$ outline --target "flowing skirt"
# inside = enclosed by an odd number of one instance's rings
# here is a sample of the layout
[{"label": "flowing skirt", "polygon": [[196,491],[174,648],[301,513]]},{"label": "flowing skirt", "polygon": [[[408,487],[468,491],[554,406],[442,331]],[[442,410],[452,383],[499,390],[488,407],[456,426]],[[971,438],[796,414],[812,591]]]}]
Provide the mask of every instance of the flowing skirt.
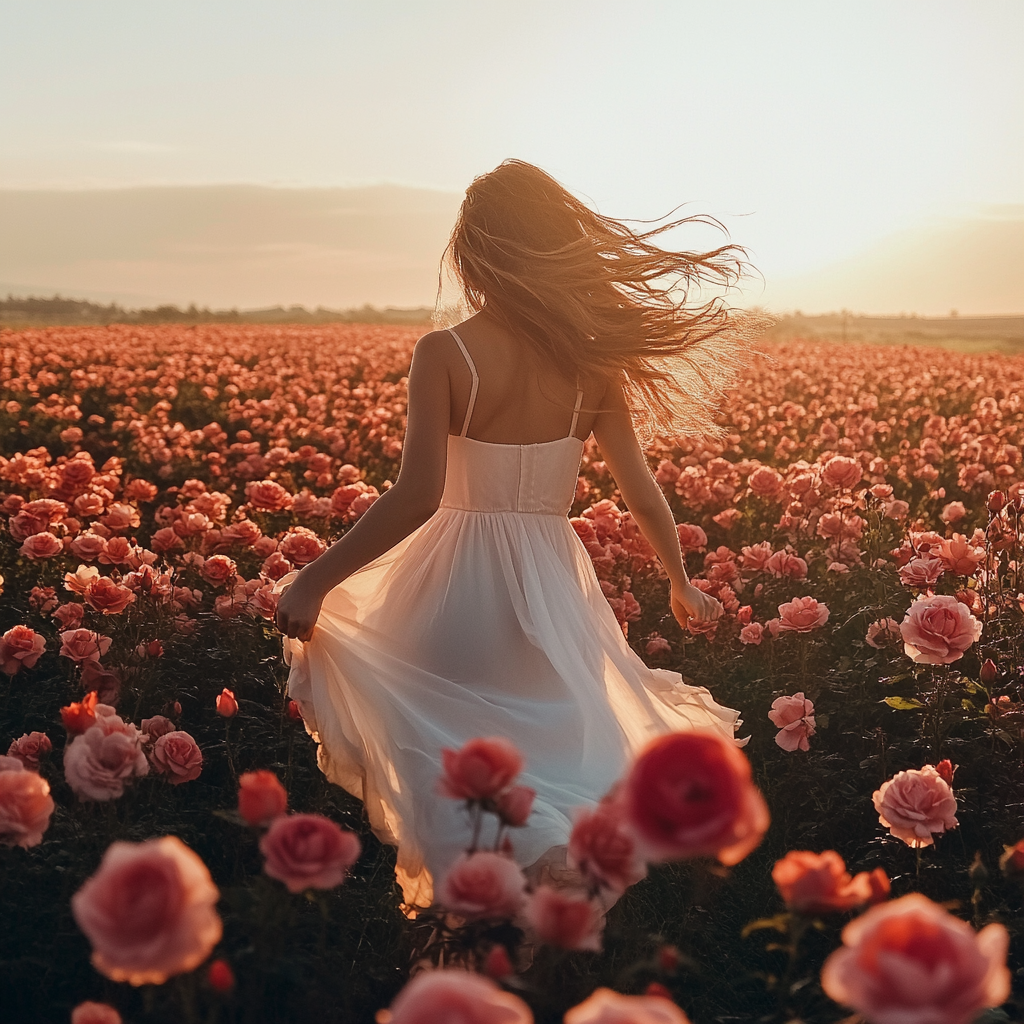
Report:
[{"label": "flowing skirt", "polygon": [[397,877],[409,907],[430,905],[434,882],[468,845],[471,832],[463,804],[436,794],[443,747],[457,748],[476,736],[506,736],[524,753],[525,769],[519,780],[537,792],[528,826],[511,832],[515,859],[526,867],[569,839],[573,808],[594,805],[621,776],[634,752],[658,733],[712,727],[733,738],[739,714],[716,703],[706,688],[686,685],[678,673],[648,668],[629,647],[599,585],[590,558],[565,516],[514,512],[480,512],[442,507],[426,524],[329,592],[310,641],[284,640],[290,696],[298,702],[308,731],[318,744],[318,763],[327,777],[363,801],[374,834],[397,847]]}]

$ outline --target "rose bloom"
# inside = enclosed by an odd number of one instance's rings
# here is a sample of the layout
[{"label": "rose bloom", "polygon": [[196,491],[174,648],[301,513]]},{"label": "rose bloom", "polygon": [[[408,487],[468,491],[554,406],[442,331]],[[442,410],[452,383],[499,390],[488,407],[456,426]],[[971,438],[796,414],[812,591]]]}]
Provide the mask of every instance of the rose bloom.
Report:
[{"label": "rose bloom", "polygon": [[843,946],[829,956],[821,971],[821,986],[829,997],[854,1009],[873,1024],[970,1024],[983,1009],[999,1006],[1010,996],[1011,978],[1006,963],[1009,936],[1003,924],[990,924],[977,933],[967,924],[921,894],[914,893],[875,907],[848,924],[842,931]]},{"label": "rose bloom", "polygon": [[688,523],[682,523],[677,526],[677,532],[682,552],[696,551],[705,548],[708,542],[705,531],[697,525]]},{"label": "rose bloom", "polygon": [[232,581],[237,573],[237,564],[226,555],[215,555],[206,559],[201,568],[200,572],[204,579],[215,585],[222,585]]},{"label": "rose bloom", "polygon": [[909,505],[906,501],[899,499],[894,499],[885,506],[885,517],[895,520],[903,520],[909,513]]},{"label": "rose bloom", "polygon": [[948,524],[954,524],[958,522],[967,515],[967,511],[963,503],[959,501],[953,501],[946,505],[942,510],[940,514],[942,521]]},{"label": "rose bloom", "polygon": [[127,606],[135,600],[135,594],[129,589],[120,585],[109,577],[102,576],[90,585],[84,595],[86,603],[96,610],[106,615],[121,613]]},{"label": "rose bloom", "polygon": [[510,741],[502,737],[473,738],[457,751],[446,748],[442,750],[443,773],[439,781],[438,788],[442,795],[455,799],[478,800],[492,799],[509,787],[513,780],[522,770],[524,764],[522,755]]},{"label": "rose bloom", "polygon": [[922,769],[902,771],[884,783],[873,795],[873,802],[881,824],[889,829],[891,834],[913,848],[918,848],[934,844],[933,834],[940,834],[959,825],[955,815],[957,803],[951,787],[933,765],[925,765]]},{"label": "rose bloom", "polygon": [[107,706],[96,704],[96,722],[77,737],[64,749],[64,767],[66,781],[81,800],[105,801],[118,798],[123,794],[125,782],[149,773],[149,764],[142,747],[144,737],[133,724],[126,723]]},{"label": "rose bloom", "polygon": [[79,629],[84,618],[84,606],[75,601],[60,604],[53,612],[53,616],[65,630]]},{"label": "rose bloom", "polygon": [[294,565],[300,567],[310,563],[321,555],[326,549],[325,543],[312,531],[303,527],[294,527],[279,541],[279,551]]},{"label": "rose bloom", "polygon": [[33,731],[13,740],[8,749],[7,756],[17,758],[29,770],[38,771],[40,756],[52,751],[52,743],[46,734],[38,731]]},{"label": "rose bloom", "polygon": [[838,489],[852,489],[860,483],[863,475],[862,467],[857,460],[847,457],[837,455],[829,459],[822,468],[821,474],[823,481],[831,487]]},{"label": "rose bloom", "polygon": [[956,575],[970,576],[974,575],[980,565],[985,559],[985,552],[983,547],[973,547],[962,534],[955,533],[952,538],[941,542],[936,553],[948,571]]},{"label": "rose bloom", "polygon": [[516,995],[505,991],[488,978],[464,969],[423,970],[407,983],[387,1010],[378,1011],[375,1018],[378,1024],[533,1024],[534,1018],[528,1005]]},{"label": "rose bloom", "polygon": [[222,925],[214,907],[220,895],[201,859],[175,836],[167,836],[138,843],[116,841],[108,847],[97,870],[71,898],[72,915],[93,946],[92,963],[99,972],[114,981],[125,981],[132,985],[162,984],[171,976],[193,970],[206,959],[222,935]]},{"label": "rose bloom", "polygon": [[611,801],[606,801],[591,810],[579,808],[574,816],[574,822],[568,845],[567,860],[569,866],[581,872],[591,883],[620,893],[646,876],[647,868],[639,854],[635,838],[623,820],[621,806]]},{"label": "rose bloom", "polygon": [[192,736],[185,731],[171,731],[158,736],[153,744],[149,759],[152,766],[158,773],[166,775],[169,782],[176,785],[193,780],[199,776],[202,770],[203,758],[200,748]]},{"label": "rose bloom", "polygon": [[779,697],[773,701],[768,717],[779,730],[774,740],[783,750],[792,751],[797,749],[809,751],[809,737],[815,734],[814,704],[804,697],[803,691],[794,695]]},{"label": "rose bloom", "polygon": [[840,855],[831,849],[820,854],[807,851],[791,851],[775,863],[772,873],[772,877],[788,908],[800,913],[813,914],[845,911],[871,901],[878,883],[873,873],[861,872],[851,878]]},{"label": "rose bloom", "polygon": [[779,631],[792,631],[806,633],[824,625],[829,616],[829,608],[812,597],[801,597],[778,606],[780,618]]},{"label": "rose bloom", "polygon": [[59,654],[78,663],[86,661],[99,661],[101,657],[107,653],[112,642],[111,638],[87,629],[66,630],[59,634],[62,644]]},{"label": "rose bloom", "polygon": [[249,825],[265,825],[286,812],[288,799],[286,790],[273,772],[265,770],[243,773],[239,778],[238,811]]},{"label": "rose bloom", "polygon": [[117,1010],[108,1004],[87,1001],[80,1004],[73,1009],[71,1015],[71,1024],[123,1024],[121,1016]]},{"label": "rose bloom", "polygon": [[120,692],[121,680],[120,676],[116,670],[106,668],[98,662],[87,661],[81,664],[81,681],[84,689],[97,691],[97,702],[112,706],[115,704]]},{"label": "rose bloom", "polygon": [[131,550],[128,540],[124,537],[116,536],[108,539],[104,550],[97,558],[102,563],[112,565],[121,565],[128,561]]},{"label": "rose bloom", "polygon": [[157,715],[150,718],[143,719],[141,723],[140,730],[145,735],[147,740],[153,741],[166,734],[175,731],[176,727],[172,720],[162,715]]},{"label": "rose bloom", "polygon": [[52,557],[63,552],[64,548],[62,542],[50,532],[44,532],[31,535],[25,539],[19,550],[21,555],[31,559],[38,560]]},{"label": "rose bloom", "polygon": [[279,484],[272,480],[250,481],[246,486],[246,497],[250,504],[259,511],[275,512],[290,509],[293,500],[291,494]]},{"label": "rose bloom", "polygon": [[752,493],[762,498],[773,500],[780,496],[785,482],[779,473],[771,467],[761,466],[752,472],[747,479],[747,483]]},{"label": "rose bloom", "polygon": [[45,638],[30,627],[23,625],[16,625],[0,636],[0,670],[11,677],[23,668],[34,668],[45,649]]},{"label": "rose bloom", "polygon": [[495,852],[481,851],[470,854],[462,854],[453,864],[439,886],[437,900],[445,909],[469,920],[488,918],[513,918],[525,902],[526,879],[518,865],[508,857]]},{"label": "rose bloom", "polygon": [[808,569],[806,561],[798,556],[787,551],[783,550],[773,553],[766,561],[764,567],[771,575],[778,577],[784,577],[796,579],[806,578]]},{"label": "rose bloom", "polygon": [[87,562],[96,560],[106,549],[107,543],[105,538],[94,532],[88,531],[78,535],[71,543],[70,551],[78,558]]},{"label": "rose bloom", "polygon": [[912,558],[905,566],[899,568],[898,572],[901,582],[906,586],[924,589],[931,587],[937,582],[944,570],[943,561],[939,558],[927,554],[921,557]]},{"label": "rose bloom", "polygon": [[744,626],[740,631],[739,638],[742,643],[750,645],[758,645],[762,642],[764,627],[761,623],[753,622]]},{"label": "rose bloom", "polygon": [[531,812],[536,793],[534,789],[520,785],[512,787],[499,796],[495,802],[495,809],[504,824],[511,827],[522,827],[526,824]]},{"label": "rose bloom", "polygon": [[546,885],[540,885],[530,896],[522,914],[542,942],[565,949],[600,951],[602,947],[601,938],[603,923],[601,909],[583,893],[570,894]]},{"label": "rose bloom", "polygon": [[13,764],[0,770],[0,844],[8,846],[33,847],[42,842],[43,834],[48,827],[55,805],[50,795],[49,783],[36,772],[27,770],[20,760],[11,757]]},{"label": "rose bloom", "polygon": [[81,595],[85,594],[89,587],[100,575],[99,570],[94,566],[79,565],[75,573],[65,573],[64,578],[65,589]]},{"label": "rose bloom", "polygon": [[283,882],[291,893],[298,893],[310,888],[330,889],[342,883],[348,870],[357,860],[361,851],[360,841],[354,833],[342,829],[334,822],[318,814],[295,814],[276,817],[258,845],[265,858],[264,869],[266,874]]},{"label": "rose bloom", "polygon": [[585,1000],[567,1011],[564,1017],[564,1024],[690,1024],[689,1018],[675,1003],[661,995],[623,995],[604,987],[599,987]]},{"label": "rose bloom", "polygon": [[951,595],[924,596],[913,602],[900,626],[905,652],[915,663],[932,664],[949,664],[961,658],[966,650],[981,637],[982,623],[975,618],[965,605]]},{"label": "rose bloom", "polygon": [[711,855],[727,866],[737,863],[758,845],[770,822],[767,806],[752,781],[749,762],[732,740],[716,732],[696,730],[668,734],[652,741],[638,755],[615,796],[621,802],[626,820],[638,838],[645,860],[659,861]]},{"label": "rose bloom", "polygon": [[[865,642],[870,646],[880,650],[886,642],[894,642],[902,639],[899,624],[891,616],[881,620],[876,620],[869,624],[865,637]],[[882,643],[878,642],[881,636]]]}]

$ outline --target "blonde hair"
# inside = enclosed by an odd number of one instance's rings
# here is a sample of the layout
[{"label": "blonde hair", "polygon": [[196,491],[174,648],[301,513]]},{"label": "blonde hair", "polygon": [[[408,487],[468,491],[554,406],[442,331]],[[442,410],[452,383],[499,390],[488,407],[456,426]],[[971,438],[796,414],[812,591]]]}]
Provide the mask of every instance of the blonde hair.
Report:
[{"label": "blonde hair", "polygon": [[743,247],[728,244],[706,252],[678,252],[661,249],[650,240],[683,224],[706,223],[728,233],[717,219],[702,215],[678,218],[646,231],[634,231],[623,222],[593,211],[542,170],[527,162],[508,158],[494,170],[475,178],[468,188],[442,261],[437,308],[441,308],[442,275],[450,272],[471,312],[486,310],[569,380],[596,376],[621,380],[639,434],[648,439],[654,435],[721,438],[725,431],[714,421],[723,395],[745,364],[749,339],[764,331],[768,321],[727,306],[719,296],[695,307],[686,303],[691,288],[708,284],[727,289],[739,282],[748,268]]}]

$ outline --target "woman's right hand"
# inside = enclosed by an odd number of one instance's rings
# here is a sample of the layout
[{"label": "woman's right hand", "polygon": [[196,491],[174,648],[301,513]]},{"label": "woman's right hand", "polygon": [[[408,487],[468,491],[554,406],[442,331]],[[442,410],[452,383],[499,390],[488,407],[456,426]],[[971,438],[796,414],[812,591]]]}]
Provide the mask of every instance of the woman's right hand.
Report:
[{"label": "woman's right hand", "polygon": [[681,627],[687,628],[688,620],[692,618],[697,621],[710,622],[718,620],[724,610],[721,602],[689,583],[678,586],[672,585],[670,602],[672,611]]}]

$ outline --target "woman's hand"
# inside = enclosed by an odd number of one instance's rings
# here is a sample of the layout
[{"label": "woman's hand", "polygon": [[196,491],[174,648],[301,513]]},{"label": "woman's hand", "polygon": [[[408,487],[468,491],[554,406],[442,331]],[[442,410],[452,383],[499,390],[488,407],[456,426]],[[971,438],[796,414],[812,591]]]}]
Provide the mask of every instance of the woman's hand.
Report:
[{"label": "woman's hand", "polygon": [[283,593],[279,600],[275,616],[275,623],[279,631],[285,635],[306,642],[311,638],[325,595],[303,581],[301,571]]},{"label": "woman's hand", "polygon": [[690,582],[680,586],[673,585],[671,591],[671,609],[682,628],[687,628],[689,619],[704,622],[712,622],[718,620],[724,610],[721,602],[690,584]]}]

